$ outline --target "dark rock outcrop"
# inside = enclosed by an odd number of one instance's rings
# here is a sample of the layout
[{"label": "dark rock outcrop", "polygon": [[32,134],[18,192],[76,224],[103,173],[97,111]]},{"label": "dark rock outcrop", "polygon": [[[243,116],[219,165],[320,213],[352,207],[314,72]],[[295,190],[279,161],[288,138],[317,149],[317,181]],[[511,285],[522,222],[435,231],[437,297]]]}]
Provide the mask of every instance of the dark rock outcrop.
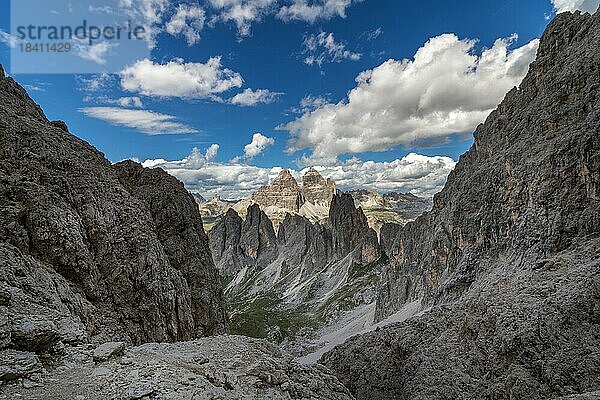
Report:
[{"label": "dark rock outcrop", "polygon": [[475,132],[475,142],[450,175],[444,190],[434,198],[434,209],[401,230],[395,239],[390,267],[385,271],[378,297],[377,316],[379,320],[398,311],[407,313],[409,303],[419,302],[423,313],[395,325],[352,339],[324,356],[322,362],[331,367],[358,399],[417,399],[482,398],[543,399],[597,391],[600,387],[600,155],[600,11],[594,15],[562,13],[545,30],[537,56],[521,86],[510,91],[502,103]]},{"label": "dark rock outcrop", "polygon": [[278,254],[276,236],[272,223],[265,213],[263,212],[257,204],[253,204],[248,209],[245,221],[243,221],[240,242],[240,246],[243,253],[258,265],[267,265],[276,259]]},{"label": "dark rock outcrop", "polygon": [[194,200],[175,179],[160,171],[149,171],[129,162],[114,166],[90,145],[67,132],[64,125],[49,122],[39,107],[13,79],[1,76],[0,84],[0,350],[8,348],[25,352],[52,352],[62,344],[121,340],[132,343],[182,340],[222,332],[226,329],[226,319],[218,275],[210,256],[207,241]]},{"label": "dark rock outcrop", "polygon": [[395,239],[402,228],[402,226],[398,224],[391,223],[387,223],[382,225],[380,232],[380,243],[383,251],[388,255],[393,253]]},{"label": "dark rock outcrop", "polygon": [[[188,286],[191,299],[192,314],[188,315],[183,312],[178,316],[181,321],[190,318],[194,328],[190,336],[195,337],[224,333],[224,327],[227,319],[223,307],[222,287],[219,279],[214,279],[219,275],[214,265],[208,243],[208,238],[202,226],[202,220],[194,197],[185,190],[183,183],[160,169],[147,169],[132,161],[126,161],[114,165],[119,180],[132,195],[144,203],[152,216],[157,234],[171,266],[180,271]],[[177,310],[185,310],[180,305]]]},{"label": "dark rock outcrop", "polygon": [[308,274],[312,271],[323,268],[330,262],[341,259],[352,253],[355,261],[359,263],[369,263],[379,258],[381,254],[376,233],[369,226],[362,210],[355,208],[353,198],[348,193],[333,196],[328,220],[321,223],[312,224],[307,218],[297,215],[287,214],[276,236],[271,221],[256,203],[248,208],[246,220],[242,220],[234,210],[230,209],[222,220],[209,232],[210,244],[214,261],[223,276],[232,276],[246,266],[256,266],[262,269],[282,256],[289,267],[301,268]]},{"label": "dark rock outcrop", "polygon": [[369,263],[376,260],[380,257],[380,250],[377,235],[375,231],[369,227],[366,217],[361,209],[355,207],[353,197],[349,194],[340,194],[333,197],[328,218],[332,228],[333,249],[334,257],[341,258],[358,248],[357,261],[361,263]]}]

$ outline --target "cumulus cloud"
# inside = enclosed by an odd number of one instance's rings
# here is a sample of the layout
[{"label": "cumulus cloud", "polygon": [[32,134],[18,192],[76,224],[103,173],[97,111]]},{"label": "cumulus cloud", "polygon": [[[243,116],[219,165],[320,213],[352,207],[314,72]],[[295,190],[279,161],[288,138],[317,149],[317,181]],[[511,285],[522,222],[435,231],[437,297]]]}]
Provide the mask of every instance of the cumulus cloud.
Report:
[{"label": "cumulus cloud", "polygon": [[200,33],[204,27],[205,19],[205,12],[201,7],[194,5],[180,4],[175,13],[167,23],[165,27],[168,33],[174,36],[181,34],[185,36],[189,46],[196,44],[200,39]]},{"label": "cumulus cloud", "polygon": [[285,21],[298,20],[313,23],[316,21],[321,19],[326,20],[338,16],[342,18],[346,18],[346,9],[352,4],[352,0],[314,0],[310,1],[304,0],[293,0],[291,5],[281,7],[277,15],[281,19]]},{"label": "cumulus cloud", "polygon": [[249,88],[240,93],[239,93],[232,97],[229,102],[234,105],[249,106],[253,106],[259,104],[269,104],[275,101],[282,93],[272,92],[266,89],[253,90]]},{"label": "cumulus cloud", "polygon": [[114,107],[86,107],[78,110],[88,116],[105,121],[114,125],[123,126],[136,129],[143,133],[151,135],[170,134],[179,134],[194,133],[198,131],[191,127],[176,121],[176,117],[147,110],[129,109]]},{"label": "cumulus cloud", "polygon": [[584,12],[594,13],[600,6],[600,0],[551,0],[557,13],[565,12],[568,11],[573,12],[578,10]]},{"label": "cumulus cloud", "polygon": [[312,65],[316,64],[320,66],[325,62],[340,62],[344,60],[359,61],[362,55],[362,54],[349,51],[344,43],[336,42],[333,33],[322,32],[318,34],[313,34],[306,37],[303,43],[304,51],[307,55],[303,61],[308,65]]},{"label": "cumulus cloud", "polygon": [[249,36],[251,32],[251,24],[256,21],[260,21],[265,15],[269,13],[277,0],[210,0],[210,5],[219,12],[215,19],[223,21],[231,21],[235,23],[238,30],[238,34],[242,37]]},{"label": "cumulus cloud", "polygon": [[255,133],[251,143],[246,145],[244,149],[244,157],[247,159],[252,159],[260,154],[270,146],[274,144],[275,140],[271,138],[265,136],[260,133]]},{"label": "cumulus cloud", "polygon": [[341,154],[388,150],[398,145],[417,145],[429,142],[441,141],[451,134],[469,132],[485,119],[501,100],[507,91],[520,83],[536,53],[539,43],[537,39],[517,49],[509,50],[517,35],[506,39],[498,39],[491,48],[483,50],[480,56],[474,53],[475,40],[462,40],[453,34],[445,34],[431,39],[418,50],[412,60],[389,60],[374,69],[362,72],[356,79],[357,86],[349,92],[348,98],[335,104],[329,103],[277,128],[289,131],[291,136],[287,150],[294,152],[309,148],[313,153],[302,160],[307,164],[333,164]]},{"label": "cumulus cloud", "polygon": [[[409,192],[421,196],[431,196],[442,188],[448,175],[455,165],[454,161],[447,157],[429,157],[416,154],[410,154],[400,159],[389,162],[359,161],[356,157],[334,167],[320,166],[315,167],[324,177],[334,179],[341,190],[365,189],[375,190],[383,193],[392,191]],[[260,187],[272,181],[282,171],[282,167],[263,168],[237,163],[217,163],[208,159],[208,149],[205,156],[195,148],[189,156],[180,161],[146,160],[143,165],[150,168],[155,167],[162,168],[183,182],[188,190],[201,193],[204,197],[220,196],[227,199],[236,199],[247,198]],[[292,174],[299,180],[306,170],[298,171],[292,170]]]},{"label": "cumulus cloud", "polygon": [[120,74],[122,88],[127,91],[138,93],[148,96],[169,97],[177,97],[185,99],[192,99],[213,98],[218,94],[225,92],[233,88],[242,87],[243,81],[241,75],[231,70],[222,67],[220,57],[212,57],[205,63],[186,63],[179,59],[171,61],[166,64],[159,64],[147,59],[139,61],[133,65],[124,69]]}]

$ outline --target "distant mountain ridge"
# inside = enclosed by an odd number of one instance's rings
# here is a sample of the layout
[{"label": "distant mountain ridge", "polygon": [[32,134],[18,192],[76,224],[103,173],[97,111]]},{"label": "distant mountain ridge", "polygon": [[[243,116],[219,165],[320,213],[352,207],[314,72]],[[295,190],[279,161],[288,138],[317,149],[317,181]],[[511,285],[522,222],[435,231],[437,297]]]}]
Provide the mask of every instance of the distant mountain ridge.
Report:
[{"label": "distant mountain ridge", "polygon": [[[230,208],[234,209],[238,215],[245,219],[248,207],[253,204],[258,204],[264,212],[268,215],[276,230],[288,213],[304,216],[314,223],[327,218],[333,196],[339,192],[334,181],[330,179],[325,179],[315,168],[311,168],[302,176],[302,185],[300,185],[288,170],[282,170],[270,185],[266,185],[260,188],[248,199],[236,201],[224,201],[217,197],[207,201],[199,194],[197,198],[202,216],[205,222],[205,228],[209,230],[221,219]],[[414,195],[391,192],[383,195],[373,191],[361,190],[354,190],[349,192],[355,200],[356,206],[362,208],[368,220],[370,226],[378,232],[384,223],[393,223],[403,225],[432,208],[432,200],[418,197]]]}]

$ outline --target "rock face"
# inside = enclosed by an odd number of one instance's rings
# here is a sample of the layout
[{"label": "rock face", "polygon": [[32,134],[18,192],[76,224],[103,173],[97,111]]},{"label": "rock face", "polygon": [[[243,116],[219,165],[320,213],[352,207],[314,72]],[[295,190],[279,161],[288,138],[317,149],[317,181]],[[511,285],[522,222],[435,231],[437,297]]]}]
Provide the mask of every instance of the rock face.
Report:
[{"label": "rock face", "polygon": [[288,213],[280,225],[276,237],[269,219],[257,204],[250,206],[245,222],[232,210],[208,233],[215,263],[227,282],[226,295],[230,302],[232,332],[279,341],[292,340],[299,335],[310,334],[316,329],[336,319],[344,312],[357,306],[374,301],[375,278],[381,266],[378,262],[381,254],[376,233],[369,226],[362,210],[355,208],[353,198],[348,194],[333,195],[328,219],[314,224],[303,216]]},{"label": "rock face", "polygon": [[297,182],[288,170],[282,170],[276,179],[272,183],[271,185],[261,187],[259,190],[252,195],[252,200],[256,203],[264,207],[269,207],[271,206],[288,209],[295,212],[298,212],[305,201]]},{"label": "rock face", "polygon": [[[285,356],[273,345],[265,341],[233,336],[223,336],[173,344],[147,344],[128,349],[123,355],[104,362],[94,362],[92,351],[82,347],[73,349],[68,358],[69,365],[40,376],[34,386],[27,389],[15,384],[4,387],[3,394],[10,398],[25,398],[33,400],[75,399],[84,398],[90,400],[119,399],[180,399],[184,400],[199,399],[298,399],[351,400],[352,396],[331,373],[321,366],[303,366]],[[30,368],[29,364],[24,362],[24,368]]]},{"label": "rock face", "polygon": [[65,344],[119,340],[134,344],[152,341],[176,341],[225,332],[227,324],[219,278],[209,253],[208,244],[194,200],[175,179],[160,171],[149,171],[129,162],[113,166],[94,148],[67,132],[64,125],[50,123],[41,110],[15,81],[2,75],[0,79],[0,353],[6,348],[23,352],[52,353]]},{"label": "rock face", "polygon": [[419,302],[423,313],[396,325],[352,339],[323,358],[358,399],[413,399],[484,398],[543,399],[597,391],[600,386],[600,119],[600,52],[596,51],[600,37],[600,14],[564,14],[557,16],[542,37],[537,58],[519,89],[513,89],[499,106],[475,132],[475,142],[450,175],[446,187],[434,199],[434,209],[399,231],[392,246],[391,264],[382,277],[376,315],[378,320],[407,308],[410,303]]},{"label": "rock face", "polygon": [[[151,213],[159,239],[171,265],[180,272],[187,283],[191,301],[191,324],[195,325],[191,337],[196,337],[224,333],[223,325],[227,318],[223,308],[221,281],[216,278],[216,269],[213,263],[207,236],[203,229],[201,217],[195,203],[180,181],[160,169],[147,169],[130,160],[114,165],[119,180],[132,195],[142,202]],[[187,320],[190,316],[183,313],[177,317],[181,320]],[[183,340],[185,336],[176,339]]]},{"label": "rock face", "polygon": [[273,182],[271,185],[261,187],[258,191],[253,194],[252,201],[258,204],[263,208],[274,207],[288,210],[289,212],[300,213],[302,206],[307,202],[317,206],[321,206],[329,208],[332,198],[337,192],[335,182],[329,179],[324,179],[317,170],[311,168],[305,174],[302,179],[302,187],[299,186],[296,180],[288,170],[283,170]]},{"label": "rock face", "polygon": [[315,168],[310,168],[305,174],[302,179],[302,193],[306,201],[310,202],[313,204],[322,204],[329,207],[332,198],[337,192],[335,183],[330,179],[325,180]]},{"label": "rock face", "polygon": [[354,206],[354,200],[350,194],[341,194],[333,197],[329,215],[329,219],[332,229],[332,243],[333,253],[335,258],[341,258],[358,248],[358,262],[368,263],[374,261],[380,257],[380,251],[376,233],[369,226],[366,217],[361,209]]}]

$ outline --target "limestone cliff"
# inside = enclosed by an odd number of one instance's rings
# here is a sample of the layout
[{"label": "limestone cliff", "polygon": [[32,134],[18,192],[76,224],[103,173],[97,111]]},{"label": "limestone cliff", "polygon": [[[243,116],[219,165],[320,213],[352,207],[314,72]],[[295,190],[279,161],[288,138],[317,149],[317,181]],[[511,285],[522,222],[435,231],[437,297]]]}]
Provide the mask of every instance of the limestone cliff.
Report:
[{"label": "limestone cliff", "polygon": [[14,80],[0,74],[0,300],[0,359],[16,359],[11,356],[3,357],[3,351],[22,352],[29,356],[56,351],[66,344],[97,342],[117,339],[136,344],[151,341],[175,341],[226,332],[227,322],[218,275],[209,253],[208,244],[194,200],[176,180],[162,171],[150,171],[130,162],[114,166],[96,149],[69,133],[64,123],[48,121],[41,109]]},{"label": "limestone cliff", "polygon": [[442,192],[434,197],[434,209],[399,231],[391,248],[391,264],[383,275],[378,297],[377,314],[378,320],[395,313],[395,321],[406,321],[351,339],[322,358],[358,399],[421,399],[480,398],[542,399],[581,394],[581,398],[596,398],[600,382],[600,206],[600,14],[561,14],[548,26],[542,38],[537,57],[519,88],[512,89],[499,106],[474,133],[475,143],[461,158]]}]

